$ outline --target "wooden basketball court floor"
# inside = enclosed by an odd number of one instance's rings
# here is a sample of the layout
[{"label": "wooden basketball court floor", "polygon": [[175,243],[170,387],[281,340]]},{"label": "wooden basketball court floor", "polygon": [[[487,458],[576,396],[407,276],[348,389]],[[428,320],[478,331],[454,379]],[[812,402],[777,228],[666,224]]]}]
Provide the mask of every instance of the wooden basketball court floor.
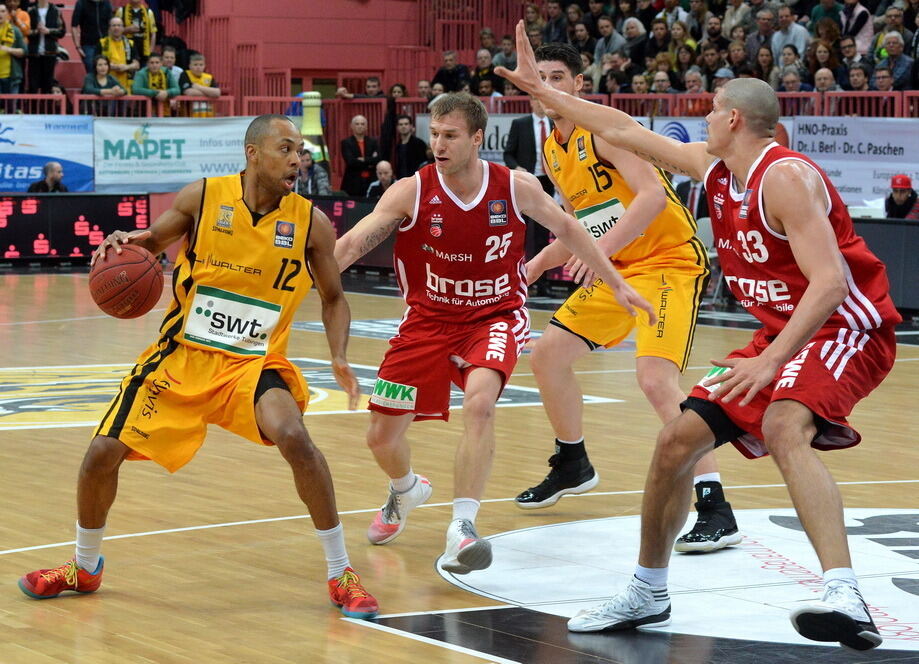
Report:
[{"label": "wooden basketball court floor", "polygon": [[[458,411],[449,423],[419,423],[410,430],[415,470],[429,476],[435,489],[431,503],[413,512],[407,530],[389,546],[368,545],[364,531],[386,494],[386,480],[364,445],[367,411],[346,412],[346,402],[325,373],[326,340],[318,328],[319,302],[313,293],[299,312],[289,348],[314,388],[306,424],[331,465],[352,563],[381,604],[381,618],[371,625],[343,619],[327,602],[323,554],[285,464],[275,449],[255,446],[213,427],[197,458],[173,476],[151,462],[126,462],[107,528],[105,581],[99,593],[35,602],[17,589],[17,577],[35,568],[57,566],[72,555],[77,471],[93,425],[137,354],[155,335],[167,293],[156,312],[136,321],[117,321],[100,314],[88,297],[86,274],[0,274],[0,557],[0,664],[155,662],[330,662],[686,662],[731,661],[794,661],[824,656],[837,661],[918,661],[919,650],[902,650],[912,637],[888,640],[876,654],[847,655],[837,649],[801,646],[794,658],[781,648],[795,637],[790,627],[726,658],[716,654],[731,641],[731,615],[720,618],[726,641],[676,633],[568,638],[563,618],[501,603],[450,582],[435,571],[450,513],[453,453],[462,427]],[[659,423],[636,385],[632,352],[595,352],[576,366],[585,395],[585,434],[601,482],[595,493],[563,499],[554,509],[525,512],[513,507],[513,496],[542,479],[551,450],[552,432],[540,405],[527,355],[522,358],[510,384],[518,388],[497,411],[497,454],[477,527],[486,536],[529,528],[550,537],[548,525],[638,515],[644,476]],[[901,344],[893,374],[851,417],[865,441],[855,449],[822,455],[839,483],[847,508],[891,510],[917,523],[919,510],[919,449],[916,445],[919,346]],[[743,529],[746,510],[787,510],[792,504],[770,460],[747,461],[729,446],[717,452],[725,487]],[[349,351],[367,392],[385,348],[387,324],[401,315],[402,303],[385,283],[372,294],[349,295],[355,327]],[[745,343],[751,332],[737,327],[702,325],[683,384],[686,390],[705,373],[709,360]],[[621,540],[590,537],[573,545],[603,554],[627,570],[634,562],[638,538],[633,532]],[[919,585],[919,527],[896,543],[900,576]],[[583,576],[589,597],[604,597],[620,583]],[[732,560],[721,552],[692,563],[710,570],[729,569]],[[542,330],[551,312],[533,311],[534,330]],[[800,599],[803,591],[785,585],[786,599]],[[539,583],[539,569],[514,581]],[[555,547],[549,538],[536,547]]]}]

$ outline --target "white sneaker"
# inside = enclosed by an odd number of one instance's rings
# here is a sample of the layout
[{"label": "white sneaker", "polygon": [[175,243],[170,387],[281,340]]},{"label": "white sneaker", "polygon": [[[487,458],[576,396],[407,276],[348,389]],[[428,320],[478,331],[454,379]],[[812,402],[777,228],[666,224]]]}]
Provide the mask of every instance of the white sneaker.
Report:
[{"label": "white sneaker", "polygon": [[432,494],[432,487],[429,479],[416,474],[414,486],[406,492],[398,493],[390,489],[390,494],[386,503],[375,516],[367,531],[368,540],[373,544],[381,545],[393,540],[401,533],[405,526],[408,513],[413,509],[426,502]]},{"label": "white sneaker", "polygon": [[634,576],[630,581],[626,589],[600,605],[581,611],[568,621],[568,630],[575,632],[591,632],[607,630],[612,631],[648,627],[660,627],[670,624],[671,603],[666,587],[655,588]]},{"label": "white sneaker", "polygon": [[792,612],[790,618],[795,630],[806,638],[817,641],[828,642],[838,642],[842,645],[860,651],[868,650],[876,647],[883,642],[858,589],[845,581],[830,581],[826,586],[822,601],[808,602]]},{"label": "white sneaker", "polygon": [[491,543],[479,537],[472,522],[466,519],[456,519],[451,522],[448,528],[446,549],[440,565],[443,570],[458,574],[466,574],[474,570],[484,569],[491,565],[492,559]]}]

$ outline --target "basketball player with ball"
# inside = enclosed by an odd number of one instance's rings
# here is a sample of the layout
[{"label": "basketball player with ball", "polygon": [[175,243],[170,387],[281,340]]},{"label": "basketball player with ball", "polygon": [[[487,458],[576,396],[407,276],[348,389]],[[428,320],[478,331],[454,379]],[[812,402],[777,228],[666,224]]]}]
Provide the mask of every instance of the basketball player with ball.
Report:
[{"label": "basketball player with ball", "polygon": [[115,232],[103,241],[92,257],[94,297],[103,303],[127,300],[110,311],[126,318],[151,308],[146,288],[138,296],[136,284],[156,279],[141,248],[156,256],[176,241],[183,241],[173,276],[173,296],[154,343],[141,354],[97,428],[80,470],[77,491],[78,513],[75,557],[59,567],[32,572],[19,579],[21,591],[38,600],[55,597],[65,590],[91,594],[100,587],[104,567],[100,551],[108,511],[115,499],[119,469],[125,459],[151,459],[173,473],[191,460],[203,442],[209,422],[261,445],[276,445],[292,469],[298,494],[306,505],[326,553],[330,599],[348,617],[367,618],[377,614],[377,601],[363,588],[348,559],[329,468],[303,425],[302,416],[308,400],[308,387],[301,373],[285,356],[291,324],[298,305],[315,282],[319,296],[335,377],[355,409],[359,394],[358,382],[346,359],[350,314],[334,256],[335,234],[327,217],[307,200],[293,193],[304,143],[297,128],[283,115],[263,115],[253,120],[245,135],[246,170],[236,175],[201,179],[180,190],[173,204],[147,231]]}]

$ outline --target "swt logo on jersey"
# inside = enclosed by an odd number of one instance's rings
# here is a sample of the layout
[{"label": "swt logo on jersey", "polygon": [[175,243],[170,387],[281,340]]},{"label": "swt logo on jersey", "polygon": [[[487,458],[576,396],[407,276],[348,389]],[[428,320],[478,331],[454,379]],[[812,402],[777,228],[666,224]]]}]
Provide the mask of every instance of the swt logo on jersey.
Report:
[{"label": "swt logo on jersey", "polygon": [[243,355],[265,356],[270,337],[279,320],[282,309],[280,305],[208,286],[199,286],[192,302],[183,335],[186,340],[200,345]]}]

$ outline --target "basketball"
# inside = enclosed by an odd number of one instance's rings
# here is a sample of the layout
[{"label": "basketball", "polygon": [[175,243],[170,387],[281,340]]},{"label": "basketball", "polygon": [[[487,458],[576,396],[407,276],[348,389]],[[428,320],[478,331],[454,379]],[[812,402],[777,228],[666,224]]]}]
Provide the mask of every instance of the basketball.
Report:
[{"label": "basketball", "polygon": [[94,301],[105,314],[121,319],[137,318],[150,311],[159,300],[163,287],[163,278],[161,266],[154,256],[144,248],[130,244],[121,245],[122,253],[118,254],[110,248],[104,260],[97,260],[89,275],[89,285],[91,294]]}]

